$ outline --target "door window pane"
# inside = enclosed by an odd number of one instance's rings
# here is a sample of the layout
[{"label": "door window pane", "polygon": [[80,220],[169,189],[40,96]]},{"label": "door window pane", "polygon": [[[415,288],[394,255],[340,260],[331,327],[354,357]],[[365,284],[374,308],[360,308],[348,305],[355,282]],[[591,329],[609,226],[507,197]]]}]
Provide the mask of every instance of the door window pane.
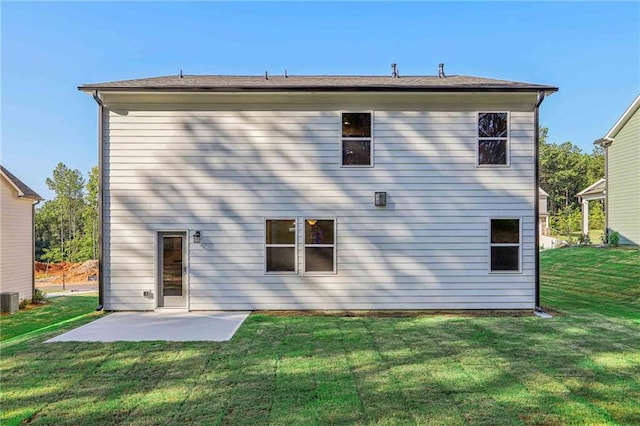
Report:
[{"label": "door window pane", "polygon": [[183,267],[182,244],[182,237],[163,237],[163,257],[162,274],[163,296],[182,296],[183,288]]}]

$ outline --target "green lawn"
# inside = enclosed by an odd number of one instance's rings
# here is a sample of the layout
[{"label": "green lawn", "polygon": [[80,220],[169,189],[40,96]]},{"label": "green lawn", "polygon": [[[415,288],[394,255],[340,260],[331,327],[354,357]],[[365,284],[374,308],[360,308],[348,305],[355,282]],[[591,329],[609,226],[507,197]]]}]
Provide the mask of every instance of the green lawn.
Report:
[{"label": "green lawn", "polygon": [[60,332],[46,332],[1,345],[0,374],[2,381],[2,423],[65,424],[310,424],[640,424],[640,306],[638,302],[640,250],[573,248],[542,252],[542,304],[563,314],[546,321],[535,317],[469,317],[438,315],[387,318],[318,316],[279,317],[261,314],[251,316],[230,343],[176,343],[42,344],[43,340]]},{"label": "green lawn", "polygon": [[[590,244],[602,244],[602,238],[604,231],[602,230],[595,230],[591,229],[588,233],[590,240]],[[568,239],[568,235],[555,234],[557,235],[551,235],[552,238],[556,238],[559,241],[564,241]],[[580,230],[575,232],[571,232],[571,237],[577,242],[580,238],[582,234]]]},{"label": "green lawn", "polygon": [[51,298],[49,304],[42,306],[22,310],[10,315],[2,315],[0,318],[0,341],[6,340],[48,326],[85,314],[94,310],[97,305],[97,300],[95,296],[74,296],[72,297],[65,297]]}]

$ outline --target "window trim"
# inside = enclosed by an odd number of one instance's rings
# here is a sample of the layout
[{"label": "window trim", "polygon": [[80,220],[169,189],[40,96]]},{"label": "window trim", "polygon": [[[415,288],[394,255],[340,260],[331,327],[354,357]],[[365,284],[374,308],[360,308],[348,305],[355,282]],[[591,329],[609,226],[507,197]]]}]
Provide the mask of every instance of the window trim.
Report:
[{"label": "window trim", "polygon": [[[263,220],[263,270],[265,275],[298,275],[298,220],[294,217],[264,217]],[[267,247],[294,247],[294,271],[267,271]],[[294,220],[294,244],[267,244],[266,239],[267,235],[266,226],[267,221],[290,221]]]},{"label": "window trim", "polygon": [[[337,217],[308,216],[302,218],[302,236],[301,234],[302,242],[302,274],[305,275],[337,275],[337,244],[338,240],[337,231]],[[306,244],[306,219],[321,220],[332,220],[334,223],[334,240],[333,244]],[[333,271],[306,271],[306,247],[333,247]]]},{"label": "window trim", "polygon": [[[511,167],[511,163],[510,159],[511,153],[511,111],[481,110],[475,112],[475,162],[477,168],[507,168]],[[484,113],[507,113],[507,137],[480,137],[479,132],[479,116]],[[506,164],[479,164],[479,146],[481,140],[506,140]]]},{"label": "window trim", "polygon": [[[487,266],[489,274],[503,275],[506,274],[522,274],[523,250],[523,235],[522,231],[523,227],[523,217],[507,216],[493,216],[488,218],[487,227],[488,231]],[[519,239],[518,244],[514,243],[491,243],[491,220],[518,220],[519,224]],[[518,247],[518,270],[497,270],[495,271],[491,269],[491,247],[515,247]]]},{"label": "window trim", "polygon": [[[340,138],[339,147],[339,163],[341,168],[372,168],[375,166],[374,161],[374,121],[375,119],[374,110],[339,110],[339,140]],[[369,138],[365,137],[342,137],[342,126],[343,114],[348,114],[350,113],[368,113],[371,117],[371,135]],[[370,141],[370,165],[347,165],[343,164],[343,159],[342,155],[343,151],[343,143],[345,139],[353,141]]]}]

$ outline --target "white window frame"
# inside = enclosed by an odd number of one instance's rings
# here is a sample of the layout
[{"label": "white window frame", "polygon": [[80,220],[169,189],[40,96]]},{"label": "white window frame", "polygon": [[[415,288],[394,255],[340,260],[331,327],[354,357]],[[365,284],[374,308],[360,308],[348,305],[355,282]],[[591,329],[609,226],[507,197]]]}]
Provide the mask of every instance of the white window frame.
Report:
[{"label": "white window frame", "polygon": [[[475,148],[475,155],[476,167],[483,168],[507,168],[511,166],[510,160],[511,148],[510,150],[511,140],[511,112],[502,110],[503,111],[482,110],[480,111],[476,111],[475,137],[476,141]],[[486,113],[507,113],[507,137],[480,137],[479,132],[479,115]],[[479,164],[479,146],[481,140],[506,140],[506,164]]]},{"label": "white window frame", "polygon": [[[294,217],[267,217],[263,219],[263,254],[264,252],[263,266],[264,274],[271,275],[294,275],[298,274],[298,220]],[[294,244],[267,244],[266,239],[267,234],[266,227],[267,221],[294,221]],[[279,248],[294,247],[294,271],[267,271],[267,248],[272,248],[270,247]]]},{"label": "white window frame", "polygon": [[[337,274],[337,243],[338,239],[337,232],[337,217],[304,217],[302,220],[302,236],[301,234],[302,242],[302,270],[305,275],[333,275]],[[310,219],[313,220],[332,220],[334,223],[334,240],[333,244],[306,244],[306,221]],[[333,247],[333,271],[306,271],[306,247]]]},{"label": "white window frame", "polygon": [[[374,168],[374,111],[372,110],[366,111],[366,110],[343,110],[339,112],[339,135],[340,139],[339,162],[341,168]],[[357,114],[359,113],[368,113],[371,117],[371,137],[342,137],[343,114]],[[343,164],[343,144],[344,140],[353,141],[370,141],[370,165],[347,165]]]},{"label": "white window frame", "polygon": [[[487,266],[489,274],[518,274],[522,273],[523,245],[523,236],[522,232],[523,224],[523,219],[520,217],[504,217],[500,216],[498,217],[492,217],[488,218],[487,226],[488,228],[488,249],[487,247],[488,262]],[[518,243],[491,243],[491,220],[519,220],[519,239]],[[497,270],[495,271],[491,269],[491,247],[518,247],[518,270]]]}]

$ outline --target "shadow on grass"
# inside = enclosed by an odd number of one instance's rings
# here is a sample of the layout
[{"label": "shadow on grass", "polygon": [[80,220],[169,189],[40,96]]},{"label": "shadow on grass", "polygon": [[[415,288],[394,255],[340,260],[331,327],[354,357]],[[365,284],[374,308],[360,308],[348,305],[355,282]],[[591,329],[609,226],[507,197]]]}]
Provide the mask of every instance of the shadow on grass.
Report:
[{"label": "shadow on grass", "polygon": [[534,318],[444,318],[434,317],[400,318],[277,317],[256,315],[250,317],[230,343],[175,343],[45,344],[32,340],[0,362],[3,379],[3,424],[28,418],[35,424],[168,424],[395,423],[428,424],[598,423],[615,422],[630,424],[640,422],[640,414],[636,403],[640,390],[640,343],[632,337],[638,328],[618,320],[571,316],[545,321]]}]

